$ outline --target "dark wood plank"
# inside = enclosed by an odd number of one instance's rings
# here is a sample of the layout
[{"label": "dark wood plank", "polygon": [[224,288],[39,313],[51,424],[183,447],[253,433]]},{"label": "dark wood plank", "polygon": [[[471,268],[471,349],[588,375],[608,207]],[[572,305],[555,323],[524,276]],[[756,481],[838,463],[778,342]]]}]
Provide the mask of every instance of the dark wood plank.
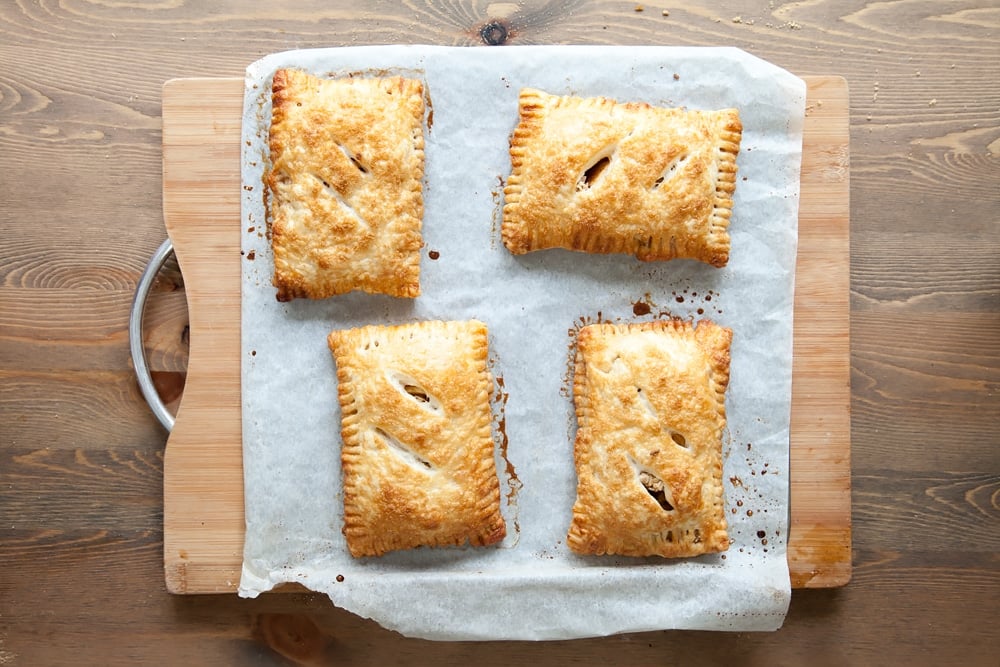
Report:
[{"label": "dark wood plank", "polygon": [[[104,289],[18,288],[0,287],[0,366],[8,369],[33,370],[57,369],[83,371],[128,370],[132,364],[127,350],[129,314],[135,289]],[[143,328],[148,362],[152,370],[182,372],[186,369],[189,344],[185,295],[183,291],[152,291],[147,302]]]},{"label": "dark wood plank", "polygon": [[[2,429],[5,447],[36,444],[53,448],[131,448],[138,442],[156,442],[162,444],[165,434],[145,403],[132,371],[14,371],[0,370],[0,412],[3,416]],[[179,394],[183,385],[171,388]],[[176,400],[177,395],[167,395],[165,399]]]},{"label": "dark wood plank", "polygon": [[[983,211],[974,216],[965,217],[961,233],[949,233],[938,219],[933,230],[893,233],[882,228],[862,234],[852,242],[852,306],[856,311],[883,312],[897,316],[904,314],[916,320],[921,313],[950,314],[960,319],[963,312],[995,313],[1000,304],[1000,262],[995,261],[1000,254],[1000,235],[996,234],[997,219]],[[975,204],[993,211],[1000,210],[1000,195],[996,195],[993,201],[987,196]],[[936,205],[928,205],[929,217],[937,217]],[[960,214],[940,212],[946,219],[955,220]],[[900,229],[900,224],[886,222],[892,228]],[[885,219],[872,213],[868,219]],[[993,181],[1000,182],[1000,170]],[[987,224],[993,226],[992,233],[988,233]]]},{"label": "dark wood plank", "polygon": [[1000,495],[1000,471],[912,473],[904,477],[892,469],[856,471],[853,477],[853,510],[856,543],[861,543],[872,549],[948,554],[957,542],[962,544],[962,549],[983,554],[994,554],[1000,551],[1000,508],[995,501]]},{"label": "dark wood plank", "polygon": [[160,499],[163,480],[163,451],[154,446],[137,449],[100,450],[93,448],[62,449],[48,448],[32,449],[12,446],[0,449],[0,482],[8,495],[6,502],[0,504],[0,525],[15,530],[32,525],[32,518],[39,515],[46,516],[45,529],[72,530],[81,528],[112,527],[119,531],[144,531],[162,526],[163,511]]},{"label": "dark wood plank", "polygon": [[855,311],[852,317],[852,423],[854,432],[862,434],[863,446],[853,448],[854,469],[891,467],[897,471],[971,470],[997,471],[996,430],[1000,413],[1000,317],[995,311],[965,313],[915,312],[913,307],[888,305],[875,310]]}]

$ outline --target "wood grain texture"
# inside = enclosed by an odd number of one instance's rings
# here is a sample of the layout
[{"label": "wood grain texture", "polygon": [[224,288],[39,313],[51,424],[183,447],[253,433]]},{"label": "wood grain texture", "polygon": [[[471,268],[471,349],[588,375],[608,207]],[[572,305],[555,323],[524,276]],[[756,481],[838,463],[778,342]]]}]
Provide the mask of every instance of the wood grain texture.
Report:
[{"label": "wood grain texture", "polygon": [[[164,218],[185,282],[193,334],[189,362],[190,373],[165,454],[164,510],[164,554],[167,588],[172,592],[233,592],[238,584],[242,562],[244,524],[240,376],[240,199],[239,160],[243,89],[242,80],[175,80],[166,84],[164,96],[176,103],[164,107]],[[193,86],[181,93],[177,90],[187,82]]]},{"label": "wood grain texture", "polygon": [[[240,404],[239,262],[232,260],[239,245],[239,170],[239,141],[242,80],[184,79],[169,81],[164,90],[164,219],[186,279],[194,343],[180,414],[168,442],[165,469],[165,561],[168,590],[180,593],[234,591],[242,558],[242,529],[242,495],[240,415],[227,407]],[[805,130],[796,297],[795,350],[792,409],[791,506],[788,555],[792,583],[796,588],[845,585],[851,573],[850,490],[849,285],[847,87],[842,78],[807,78],[809,89]],[[231,508],[232,516],[219,511],[205,512],[199,480],[214,479],[214,508]],[[227,307],[235,301],[234,316]]]},{"label": "wood grain texture", "polygon": [[[1000,248],[1000,52],[996,3],[982,0],[863,0],[632,2],[584,0],[522,2],[423,0],[363,5],[342,0],[201,3],[176,1],[13,0],[0,3],[0,258],[0,548],[0,663],[13,665],[256,664],[731,664],[821,664],[996,665],[1000,589],[997,428],[1000,411],[1000,288],[997,271]],[[241,77],[246,64],[281,49],[388,43],[481,44],[483,27],[495,22],[507,26],[506,43],[733,45],[802,75],[842,75],[850,81],[851,186],[851,360],[854,577],[843,589],[795,591],[784,629],[772,634],[646,633],[569,643],[442,644],[408,640],[330,605],[321,595],[287,594],[246,601],[231,596],[170,596],[163,585],[163,541],[154,513],[162,506],[162,489],[150,477],[167,438],[148,412],[130,376],[124,328],[130,293],[150,255],[165,237],[161,199],[161,92],[164,80],[188,76]],[[164,387],[177,395],[187,354],[185,342],[146,331],[151,355],[163,354]],[[93,465],[112,469],[105,479]],[[110,319],[87,315],[95,307]]]}]

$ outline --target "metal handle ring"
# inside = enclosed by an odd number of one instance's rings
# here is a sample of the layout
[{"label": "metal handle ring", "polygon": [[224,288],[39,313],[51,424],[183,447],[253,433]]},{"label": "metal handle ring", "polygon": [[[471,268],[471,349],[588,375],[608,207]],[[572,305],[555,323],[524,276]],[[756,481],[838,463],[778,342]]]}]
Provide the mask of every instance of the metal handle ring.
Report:
[{"label": "metal handle ring", "polygon": [[129,324],[129,337],[131,356],[141,392],[150,408],[158,420],[169,433],[172,429],[176,421],[160,397],[153,382],[146,358],[142,337],[143,317],[147,298],[156,276],[173,253],[173,246],[168,238],[160,245],[151,258],[139,281],[131,309]]}]

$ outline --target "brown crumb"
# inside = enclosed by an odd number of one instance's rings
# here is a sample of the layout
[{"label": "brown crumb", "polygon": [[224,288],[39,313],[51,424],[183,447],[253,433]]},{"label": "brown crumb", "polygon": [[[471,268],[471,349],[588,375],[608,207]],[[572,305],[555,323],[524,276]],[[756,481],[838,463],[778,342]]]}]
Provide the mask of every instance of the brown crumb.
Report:
[{"label": "brown crumb", "polygon": [[680,78],[679,74],[675,73],[673,75],[673,79],[675,80],[679,80]]},{"label": "brown crumb", "polygon": [[644,6],[642,5],[637,5],[634,7],[634,11],[637,12],[643,12],[644,10]]}]

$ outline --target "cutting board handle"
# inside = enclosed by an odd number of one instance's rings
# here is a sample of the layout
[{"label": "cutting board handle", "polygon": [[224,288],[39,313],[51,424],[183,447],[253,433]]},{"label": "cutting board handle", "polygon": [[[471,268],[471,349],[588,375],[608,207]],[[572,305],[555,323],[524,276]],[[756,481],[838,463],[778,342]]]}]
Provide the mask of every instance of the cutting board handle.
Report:
[{"label": "cutting board handle", "polygon": [[173,429],[175,418],[168,409],[156,390],[147,361],[143,341],[143,320],[146,302],[155,278],[173,252],[173,245],[168,237],[153,254],[142,275],[137,286],[131,309],[128,329],[131,357],[141,392],[150,408],[163,427],[169,432]]}]

